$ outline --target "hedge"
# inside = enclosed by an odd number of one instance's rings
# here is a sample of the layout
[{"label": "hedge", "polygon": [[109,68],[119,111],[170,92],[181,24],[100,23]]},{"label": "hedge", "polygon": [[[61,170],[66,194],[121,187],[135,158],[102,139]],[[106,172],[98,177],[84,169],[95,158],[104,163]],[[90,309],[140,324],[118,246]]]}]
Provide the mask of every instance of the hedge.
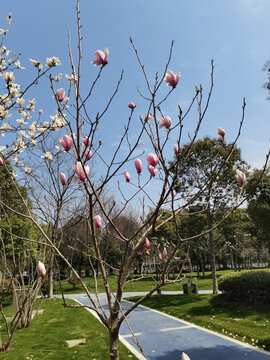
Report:
[{"label": "hedge", "polygon": [[247,272],[239,273],[223,277],[219,280],[219,290],[223,293],[227,295],[231,299],[237,301],[245,302],[249,304],[262,304],[266,303],[270,301],[270,271],[251,271]]}]

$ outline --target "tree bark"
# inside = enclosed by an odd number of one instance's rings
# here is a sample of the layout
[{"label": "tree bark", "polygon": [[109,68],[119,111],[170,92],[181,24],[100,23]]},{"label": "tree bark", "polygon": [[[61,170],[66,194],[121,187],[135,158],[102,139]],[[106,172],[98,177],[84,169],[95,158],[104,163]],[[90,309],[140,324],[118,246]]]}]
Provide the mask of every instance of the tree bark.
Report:
[{"label": "tree bark", "polygon": [[214,241],[212,231],[209,235],[210,250],[211,266],[212,276],[213,290],[213,294],[217,295],[218,293],[218,286],[216,272],[215,255]]},{"label": "tree bark", "polygon": [[119,330],[118,326],[110,329],[109,328],[109,333],[110,351],[110,360],[118,360],[120,359],[119,344]]},{"label": "tree bark", "polygon": [[54,294],[53,293],[54,288],[53,290],[54,285],[53,280],[53,272],[54,268],[53,270],[54,258],[54,254],[52,251],[51,255],[49,269],[50,269],[49,272],[49,289],[48,296],[51,300],[52,299]]}]

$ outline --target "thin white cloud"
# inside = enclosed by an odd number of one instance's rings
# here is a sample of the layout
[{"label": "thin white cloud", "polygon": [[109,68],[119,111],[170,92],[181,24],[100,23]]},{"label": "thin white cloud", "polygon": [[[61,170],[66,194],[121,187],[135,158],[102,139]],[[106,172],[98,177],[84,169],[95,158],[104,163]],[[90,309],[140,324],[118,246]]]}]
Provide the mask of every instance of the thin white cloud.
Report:
[{"label": "thin white cloud", "polygon": [[265,11],[265,8],[269,2],[268,0],[238,0],[237,3],[239,10],[243,12],[253,14],[251,15],[256,15],[260,14]]}]

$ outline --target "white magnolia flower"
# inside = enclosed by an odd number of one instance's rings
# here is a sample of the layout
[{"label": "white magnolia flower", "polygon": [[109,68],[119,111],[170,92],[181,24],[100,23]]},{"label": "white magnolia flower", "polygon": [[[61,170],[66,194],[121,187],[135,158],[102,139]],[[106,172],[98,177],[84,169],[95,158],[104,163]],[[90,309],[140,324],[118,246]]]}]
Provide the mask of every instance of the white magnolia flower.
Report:
[{"label": "white magnolia flower", "polygon": [[7,50],[7,49],[4,45],[1,49],[2,53],[4,53],[7,57],[10,53],[10,50]]},{"label": "white magnolia flower", "polygon": [[34,103],[35,105],[35,102],[36,104],[35,99],[31,99],[33,100],[28,100],[29,104],[27,107],[27,110],[32,111],[34,111],[35,107]]},{"label": "white magnolia flower", "polygon": [[18,119],[15,121],[17,122],[21,125],[27,124],[27,122],[24,122],[26,121],[22,118]]},{"label": "white magnolia flower", "polygon": [[18,98],[16,101],[19,106],[23,106],[25,102],[25,99],[21,98]]},{"label": "white magnolia flower", "polygon": [[0,104],[3,105],[10,104],[10,99],[8,94],[2,94],[4,95],[0,95]]},{"label": "white magnolia flower", "polygon": [[46,63],[48,67],[53,67],[59,65],[61,65],[61,63],[58,57],[53,57],[51,58],[46,58]]},{"label": "white magnolia flower", "polygon": [[18,89],[15,87],[10,87],[9,89],[10,97],[13,98],[18,97],[19,93]]},{"label": "white magnolia flower", "polygon": [[43,114],[43,110],[41,108],[38,113],[39,113],[39,115]]},{"label": "white magnolia flower", "polygon": [[28,134],[29,132],[29,136],[33,138],[35,136],[36,132],[34,131],[29,131]]},{"label": "white magnolia flower", "polygon": [[63,75],[62,73],[59,73],[58,76],[55,76],[51,78],[57,82],[59,82],[61,79]]},{"label": "white magnolia flower", "polygon": [[56,130],[57,130],[63,127],[66,123],[65,119],[62,117],[61,117],[57,114],[53,115],[55,116],[50,116],[51,120],[52,118],[51,129]]},{"label": "white magnolia flower", "polygon": [[18,69],[25,69],[25,67],[22,67],[19,60],[18,59],[15,63],[15,65],[16,65]]},{"label": "white magnolia flower", "polygon": [[1,129],[5,131],[9,130],[10,128],[10,124],[8,123],[3,123]]},{"label": "white magnolia flower", "polygon": [[19,132],[22,137],[22,138],[27,137],[28,137],[30,136],[26,136],[25,132],[26,131],[23,130],[19,131]]},{"label": "white magnolia flower", "polygon": [[36,60],[34,60],[30,59],[30,61],[32,64],[33,65],[39,69],[37,70],[41,70],[43,67],[43,66],[40,61]]},{"label": "white magnolia flower", "polygon": [[31,168],[29,167],[25,167],[24,170],[25,174],[29,174],[31,172]]},{"label": "white magnolia flower", "polygon": [[52,156],[51,152],[47,151],[49,152],[45,152],[43,157],[42,155],[41,158],[47,159],[48,160],[52,160],[53,158],[53,154]]},{"label": "white magnolia flower", "polygon": [[70,77],[67,73],[65,76],[67,78],[69,82],[74,84],[78,79],[76,75],[74,79],[74,77],[73,73]]},{"label": "white magnolia flower", "polygon": [[37,123],[35,120],[28,128],[29,131],[36,131],[36,127]]},{"label": "white magnolia flower", "polygon": [[31,142],[33,145],[34,147],[37,143],[37,141],[36,140],[32,140]]},{"label": "white magnolia flower", "polygon": [[4,57],[0,57],[0,64],[2,68],[6,63],[6,61]]},{"label": "white magnolia flower", "polygon": [[10,116],[12,115],[8,115],[8,111],[5,107],[1,106],[0,107],[0,118],[4,119]]},{"label": "white magnolia flower", "polygon": [[6,146],[0,146],[0,153],[2,153],[6,150]]},{"label": "white magnolia flower", "polygon": [[14,76],[13,72],[6,72],[2,74],[3,79],[7,82],[10,82],[15,80],[15,76]]}]

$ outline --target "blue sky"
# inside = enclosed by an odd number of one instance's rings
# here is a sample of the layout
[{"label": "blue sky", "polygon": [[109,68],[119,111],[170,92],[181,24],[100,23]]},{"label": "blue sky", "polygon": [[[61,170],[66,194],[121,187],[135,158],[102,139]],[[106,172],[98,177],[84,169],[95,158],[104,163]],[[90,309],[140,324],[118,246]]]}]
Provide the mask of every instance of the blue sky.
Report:
[{"label": "blue sky", "polygon": [[[201,136],[207,135],[216,136],[216,130],[219,125],[226,130],[227,141],[232,140],[236,134],[241,115],[242,98],[247,97],[246,119],[239,143],[244,159],[255,166],[260,166],[269,147],[269,117],[270,103],[266,101],[267,93],[262,87],[267,75],[261,70],[266,60],[270,58],[269,41],[270,0],[193,0],[189,1],[177,0],[160,1],[156,0],[104,0],[100,2],[81,0],[81,14],[83,41],[83,88],[85,92],[99,70],[89,63],[95,59],[93,52],[97,49],[110,48],[109,63],[104,70],[104,75],[97,87],[94,100],[89,105],[93,114],[104,106],[116,84],[122,68],[125,70],[124,79],[118,95],[105,119],[106,125],[100,135],[104,143],[110,144],[103,152],[110,152],[110,146],[116,143],[123,125],[129,114],[127,104],[130,100],[137,104],[136,116],[145,115],[146,107],[137,93],[137,86],[144,90],[143,78],[129,41],[129,36],[133,37],[152,84],[156,70],[161,73],[166,62],[171,40],[175,40],[174,52],[170,68],[173,72],[181,71],[181,77],[177,88],[165,105],[164,112],[176,121],[178,103],[185,109],[193,94],[195,85],[202,84],[206,94],[209,87],[211,58],[215,60],[215,79],[214,90],[209,109],[201,130]],[[41,60],[45,64],[46,57],[58,56],[63,64],[55,72],[70,73],[67,49],[67,27],[71,30],[73,47],[75,51],[76,33],[75,0],[60,0],[32,1],[11,0],[1,3],[1,22],[5,27],[5,18],[10,10],[14,19],[5,45],[10,49],[23,52],[21,62],[26,68],[25,72],[17,78],[23,82],[31,78],[34,70],[28,58]],[[38,100],[37,107],[44,109],[44,117],[54,114],[55,106],[47,81],[42,80],[37,90],[32,88],[32,96]],[[195,113],[188,119],[187,130],[191,129],[196,122]],[[168,89],[165,84],[160,93],[165,94]],[[67,86],[64,79],[61,87]]]}]

